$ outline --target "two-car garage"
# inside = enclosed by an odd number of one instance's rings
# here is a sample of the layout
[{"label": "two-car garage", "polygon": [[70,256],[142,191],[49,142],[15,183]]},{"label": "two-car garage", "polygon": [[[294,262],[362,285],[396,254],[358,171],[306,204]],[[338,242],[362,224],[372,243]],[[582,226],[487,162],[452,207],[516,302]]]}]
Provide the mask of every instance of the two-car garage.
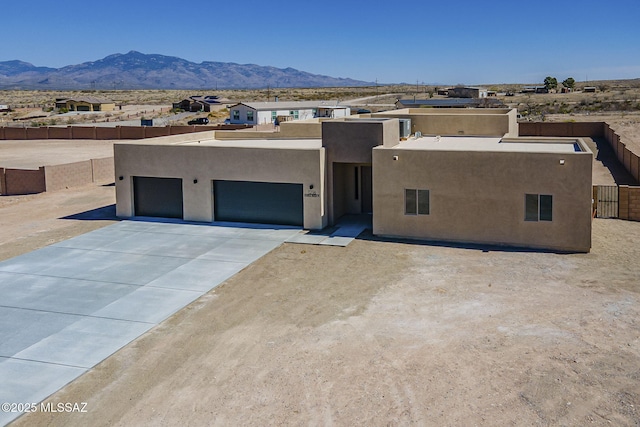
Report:
[{"label": "two-car garage", "polygon": [[[303,184],[266,182],[219,180],[215,180],[212,186],[212,192],[215,221],[241,222],[303,226],[304,221],[303,208]],[[143,177],[137,176],[133,178],[134,198],[134,211],[136,216],[162,217],[169,218],[183,218],[183,183],[181,178],[173,178]]]},{"label": "two-car garage", "polygon": [[116,214],[120,217],[149,217],[172,218],[198,222],[228,222],[284,225],[312,229],[321,229],[327,225],[324,166],[325,154],[320,139],[254,140],[215,140],[204,132],[113,144],[116,176]]}]

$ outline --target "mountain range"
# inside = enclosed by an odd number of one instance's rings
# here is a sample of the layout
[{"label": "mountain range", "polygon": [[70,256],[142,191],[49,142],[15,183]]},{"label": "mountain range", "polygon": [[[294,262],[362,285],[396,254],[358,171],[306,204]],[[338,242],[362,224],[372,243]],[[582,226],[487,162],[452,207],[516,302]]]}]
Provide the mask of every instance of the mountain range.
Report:
[{"label": "mountain range", "polygon": [[290,68],[283,69],[269,66],[205,61],[201,63],[195,63],[176,57],[130,51],[125,54],[113,54],[99,60],[60,68],[38,67],[26,62],[16,60],[0,62],[0,89],[35,90],[127,89],[232,89],[278,87],[321,87],[366,86],[374,83],[345,78],[338,78],[306,72]]}]

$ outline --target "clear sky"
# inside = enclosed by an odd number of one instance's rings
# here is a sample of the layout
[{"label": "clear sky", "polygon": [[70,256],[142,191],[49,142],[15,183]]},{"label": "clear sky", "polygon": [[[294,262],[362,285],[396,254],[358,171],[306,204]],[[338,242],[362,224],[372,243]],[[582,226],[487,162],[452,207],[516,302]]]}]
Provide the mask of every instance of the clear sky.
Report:
[{"label": "clear sky", "polygon": [[59,67],[100,59],[110,54],[136,51],[180,57],[194,62],[211,61],[246,63],[296,69],[313,73],[384,83],[416,82],[448,84],[537,83],[549,74],[561,81],[570,76],[578,80],[640,78],[640,0],[527,1],[523,0],[406,0],[322,0],[318,1],[190,0],[2,0],[0,7],[1,26],[0,61],[19,59],[38,66]]}]

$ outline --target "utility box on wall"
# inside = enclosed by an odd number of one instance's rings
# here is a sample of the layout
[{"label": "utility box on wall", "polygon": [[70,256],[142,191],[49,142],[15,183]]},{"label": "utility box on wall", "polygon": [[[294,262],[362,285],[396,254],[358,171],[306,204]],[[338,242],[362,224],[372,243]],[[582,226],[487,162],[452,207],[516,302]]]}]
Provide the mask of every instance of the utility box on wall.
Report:
[{"label": "utility box on wall", "polygon": [[408,138],[411,134],[411,119],[407,119],[401,118],[400,120],[399,118],[400,134],[400,138]]}]

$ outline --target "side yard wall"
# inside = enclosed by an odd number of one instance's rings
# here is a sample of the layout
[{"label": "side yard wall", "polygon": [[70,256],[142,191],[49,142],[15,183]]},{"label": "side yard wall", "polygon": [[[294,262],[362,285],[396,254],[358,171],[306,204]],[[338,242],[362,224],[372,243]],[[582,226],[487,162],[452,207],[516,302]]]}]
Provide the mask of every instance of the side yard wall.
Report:
[{"label": "side yard wall", "polygon": [[36,170],[0,168],[0,195],[14,195],[40,193],[46,191],[53,191],[80,186],[92,183],[105,184],[114,182],[114,161],[112,157],[96,159],[59,165],[43,166]]},{"label": "side yard wall", "polygon": [[9,195],[30,194],[42,192],[46,190],[44,168],[42,167],[36,170],[0,168],[0,193],[3,195]]},{"label": "side yard wall", "polygon": [[210,126],[194,125],[186,126],[167,126],[163,127],[137,126],[98,127],[88,126],[46,127],[29,128],[31,127],[0,127],[0,140],[19,140],[42,139],[96,139],[100,140],[109,139],[141,139],[161,136],[217,130],[234,130],[251,128],[251,126],[245,125],[214,125]]},{"label": "side yard wall", "polygon": [[[621,137],[606,122],[586,122],[580,123],[576,122],[558,123],[536,122],[520,123],[520,136],[548,136],[571,137],[581,136],[596,137],[604,137],[611,146],[619,161],[638,183],[640,181],[640,153],[635,153],[628,149]],[[640,186],[619,185],[619,218],[629,220],[640,221]]]}]

